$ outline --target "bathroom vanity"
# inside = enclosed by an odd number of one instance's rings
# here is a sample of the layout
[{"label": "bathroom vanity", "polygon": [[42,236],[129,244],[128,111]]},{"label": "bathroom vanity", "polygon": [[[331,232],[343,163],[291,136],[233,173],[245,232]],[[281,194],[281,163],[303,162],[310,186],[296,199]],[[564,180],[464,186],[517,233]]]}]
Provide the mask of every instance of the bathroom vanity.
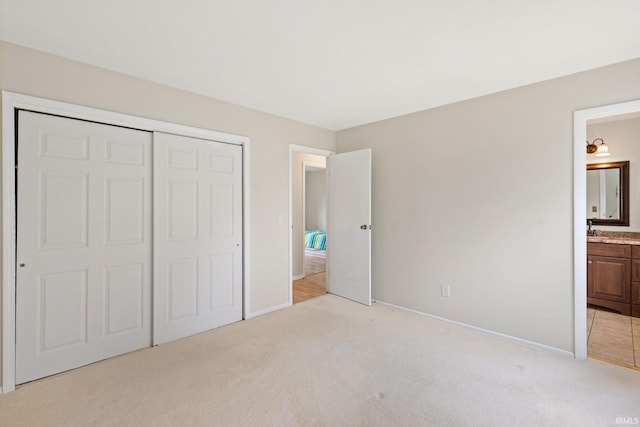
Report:
[{"label": "bathroom vanity", "polygon": [[623,232],[598,230],[592,229],[592,225],[619,226],[630,226],[629,182],[630,170],[630,161],[587,164],[587,302],[591,304],[615,310],[624,315],[640,317],[640,232]]},{"label": "bathroom vanity", "polygon": [[596,305],[618,311],[622,314],[640,317],[640,236],[623,236],[630,233],[611,233],[611,235],[592,237],[587,237],[587,303]]}]

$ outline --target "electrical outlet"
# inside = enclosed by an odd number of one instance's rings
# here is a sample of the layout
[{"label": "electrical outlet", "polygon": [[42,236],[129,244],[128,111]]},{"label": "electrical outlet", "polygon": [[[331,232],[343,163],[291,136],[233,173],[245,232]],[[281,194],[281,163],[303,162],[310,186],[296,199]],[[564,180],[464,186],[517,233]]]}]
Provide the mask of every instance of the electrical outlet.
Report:
[{"label": "electrical outlet", "polygon": [[445,284],[442,284],[441,287],[441,296],[446,297],[450,297],[450,286]]}]

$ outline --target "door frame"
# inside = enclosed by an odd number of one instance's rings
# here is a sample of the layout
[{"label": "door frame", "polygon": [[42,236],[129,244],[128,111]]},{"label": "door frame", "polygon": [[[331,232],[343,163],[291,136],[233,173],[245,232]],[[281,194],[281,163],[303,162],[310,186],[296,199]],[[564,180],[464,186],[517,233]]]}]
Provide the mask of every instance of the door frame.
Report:
[{"label": "door frame", "polygon": [[[327,157],[336,153],[333,151],[295,144],[289,144],[289,197],[289,220],[288,224],[289,240],[288,250],[289,272],[289,282],[288,291],[289,295],[288,302],[288,306],[293,306],[293,153],[297,152]],[[327,249],[327,258],[329,254]]]},{"label": "door frame", "polygon": [[235,144],[243,147],[243,182],[242,186],[243,196],[243,320],[251,315],[250,280],[250,164],[250,137],[236,135],[114,112],[6,91],[2,92],[2,259],[2,282],[1,286],[2,304],[2,337],[1,360],[2,385],[0,393],[6,393],[15,390],[15,341],[16,327],[15,323],[16,249],[16,192],[15,165],[17,141],[16,133],[17,113],[20,109],[113,125],[127,127],[152,132],[156,131]]},{"label": "door frame", "polygon": [[587,138],[587,120],[614,116],[624,114],[640,112],[640,100],[627,102],[574,111],[574,195],[574,242],[573,246],[574,254],[574,357],[579,360],[585,360],[587,356],[587,326],[586,253],[586,157],[585,142]]}]

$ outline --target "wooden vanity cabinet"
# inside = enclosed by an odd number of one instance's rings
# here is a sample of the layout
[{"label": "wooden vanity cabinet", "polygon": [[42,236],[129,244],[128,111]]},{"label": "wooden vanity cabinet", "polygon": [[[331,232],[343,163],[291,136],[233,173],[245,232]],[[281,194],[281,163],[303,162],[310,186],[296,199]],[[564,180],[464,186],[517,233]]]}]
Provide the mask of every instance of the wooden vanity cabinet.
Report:
[{"label": "wooden vanity cabinet", "polygon": [[640,283],[632,283],[631,296],[631,316],[640,318]]},{"label": "wooden vanity cabinet", "polygon": [[631,296],[630,300],[631,306],[631,315],[634,317],[640,317],[640,246],[634,245],[632,248],[632,263],[631,286]]},{"label": "wooden vanity cabinet", "polygon": [[[591,243],[587,243],[587,303],[597,305],[615,310],[625,315],[631,315],[632,252],[631,245],[625,244]],[[640,258],[637,263],[633,263],[634,277],[638,279],[638,286],[640,283]]]}]

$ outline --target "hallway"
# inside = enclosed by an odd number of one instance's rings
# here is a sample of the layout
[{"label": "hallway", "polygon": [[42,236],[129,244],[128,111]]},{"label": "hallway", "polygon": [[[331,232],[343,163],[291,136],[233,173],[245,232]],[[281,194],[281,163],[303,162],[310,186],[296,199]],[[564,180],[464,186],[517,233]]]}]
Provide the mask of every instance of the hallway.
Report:
[{"label": "hallway", "polygon": [[301,302],[326,294],[326,258],[325,251],[305,249],[305,278],[293,281],[293,304]]}]

